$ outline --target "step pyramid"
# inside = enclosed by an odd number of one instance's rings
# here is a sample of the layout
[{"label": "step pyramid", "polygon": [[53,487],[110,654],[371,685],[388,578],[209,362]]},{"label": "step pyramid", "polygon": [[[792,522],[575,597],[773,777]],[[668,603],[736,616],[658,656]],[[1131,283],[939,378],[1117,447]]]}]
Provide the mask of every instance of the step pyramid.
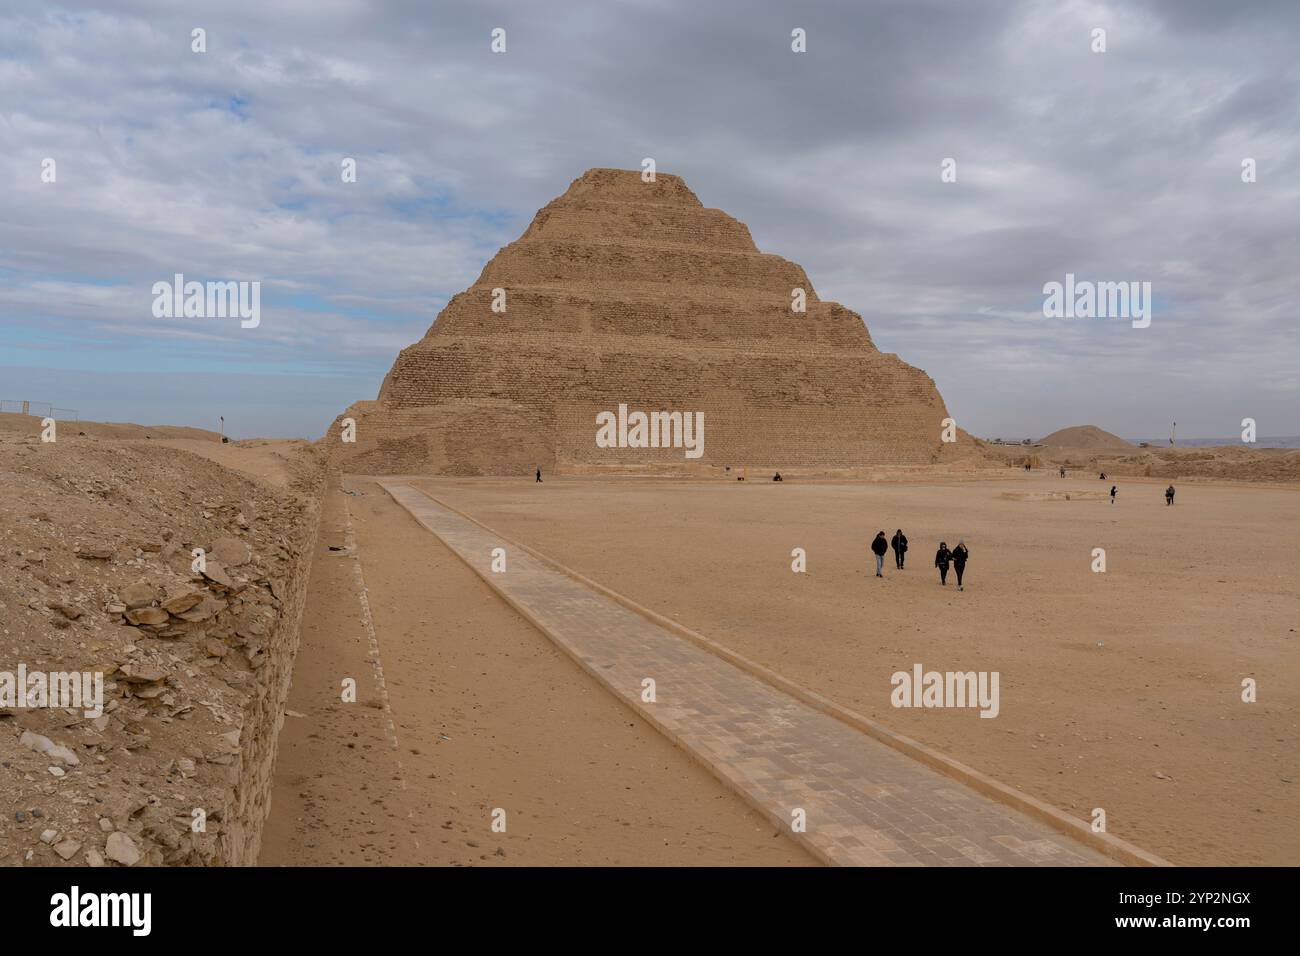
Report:
[{"label": "step pyramid", "polygon": [[[638,170],[591,169],[537,213],[524,235],[499,251],[472,286],[450,300],[421,341],[401,351],[374,401],[356,402],[329,430],[335,440],[344,417],[355,420],[355,443],[337,445],[346,471],[369,474],[519,475],[533,472],[686,471],[714,468],[842,468],[930,464],[940,458],[942,422],[949,413],[927,374],[876,348],[859,314],[818,298],[801,266],[757,249],[744,223],[704,205],[678,176],[663,174],[646,183]],[[596,440],[599,413],[617,413],[621,404],[630,411],[703,414],[702,455],[687,458],[682,447],[601,447]],[[805,290],[806,312],[793,308],[795,289]]]}]

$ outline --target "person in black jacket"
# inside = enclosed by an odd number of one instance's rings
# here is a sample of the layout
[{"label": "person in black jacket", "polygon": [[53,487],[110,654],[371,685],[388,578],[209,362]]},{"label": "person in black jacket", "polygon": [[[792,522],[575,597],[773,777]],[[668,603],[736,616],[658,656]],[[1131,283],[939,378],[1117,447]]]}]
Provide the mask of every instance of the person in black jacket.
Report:
[{"label": "person in black jacket", "polygon": [[874,554],[876,559],[876,577],[883,577],[883,558],[888,548],[888,544],[886,540],[884,531],[880,530],[871,544],[871,549]]},{"label": "person in black jacket", "polygon": [[538,468],[536,472],[536,476],[535,483],[542,483],[542,477],[540,468]]},{"label": "person in black jacket", "polygon": [[1171,484],[1166,490],[1165,494],[1167,505],[1168,506],[1172,505],[1175,497],[1175,490],[1173,485]]},{"label": "person in black jacket", "polygon": [[1117,486],[1112,485],[1110,492],[1110,499],[1112,506],[1115,502],[1117,491]]},{"label": "person in black jacket", "polygon": [[948,572],[950,562],[953,556],[947,547],[945,542],[941,542],[935,558],[935,566],[939,569],[941,577],[941,585],[946,585],[946,576]]},{"label": "person in black jacket", "polygon": [[908,546],[906,537],[900,529],[897,529],[895,535],[890,539],[890,544],[895,554],[897,569],[904,569],[905,553]]},{"label": "person in black jacket", "polygon": [[969,552],[963,540],[959,540],[958,544],[952,552],[952,561],[956,576],[959,591],[964,590],[962,582],[963,575]]}]

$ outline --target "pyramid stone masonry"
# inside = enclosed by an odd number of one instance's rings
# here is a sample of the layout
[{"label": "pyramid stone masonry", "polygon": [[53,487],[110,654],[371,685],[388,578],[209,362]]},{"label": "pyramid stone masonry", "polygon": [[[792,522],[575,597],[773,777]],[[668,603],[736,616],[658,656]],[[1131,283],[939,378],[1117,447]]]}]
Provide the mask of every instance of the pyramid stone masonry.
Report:
[{"label": "pyramid stone masonry", "polygon": [[[520,475],[542,470],[578,473],[612,470],[659,473],[729,467],[830,469],[927,464],[940,460],[942,421],[949,413],[927,374],[876,348],[860,316],[836,303],[820,301],[800,265],[758,250],[744,224],[716,209],[705,208],[680,177],[662,174],[644,183],[639,171],[592,169],[539,211],[522,237],[500,250],[471,287],[451,299],[421,341],[401,351],[374,401],[354,403],[329,431],[336,443],[343,418],[355,420],[355,443],[337,443],[346,471],[369,474]],[[704,413],[703,456],[689,460],[681,448],[597,447],[597,413],[617,411],[621,403],[633,411]],[[806,313],[792,309],[794,289],[806,291]]]}]

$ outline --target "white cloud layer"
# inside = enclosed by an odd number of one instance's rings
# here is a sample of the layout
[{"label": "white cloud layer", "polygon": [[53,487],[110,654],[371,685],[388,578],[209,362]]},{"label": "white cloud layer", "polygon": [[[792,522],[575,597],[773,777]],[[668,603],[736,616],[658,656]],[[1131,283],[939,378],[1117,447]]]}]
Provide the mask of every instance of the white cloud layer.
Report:
[{"label": "white cloud layer", "polygon": [[[58,0],[47,4],[0,3],[0,397],[48,400],[103,418],[133,417],[201,423],[222,412],[246,434],[317,434],[350,400],[372,397],[396,350],[421,336],[440,307],[572,179],[591,166],[636,167],[645,155],[686,178],[703,200],[747,222],[760,246],[803,264],[820,293],[862,313],[878,344],[931,373],[961,424],[981,435],[1034,435],[1088,421],[1132,437],[1162,434],[1174,418],[1181,434],[1232,435],[1247,415],[1267,434],[1295,434],[1300,241],[1300,69],[1293,51],[1300,10],[1291,2],[972,3],[956,0],[790,4],[770,2],[442,3],[321,0],[184,4],[131,0],[101,6]],[[151,284],[180,272],[197,279],[261,279],[264,323],[254,332],[217,321],[162,324],[150,314]],[[1065,276],[1152,282],[1157,312],[1145,331],[1120,321],[1042,319],[1042,285]],[[173,393],[183,370],[213,374],[206,391]],[[219,389],[220,374],[235,371],[257,388]],[[358,183],[340,182],[341,158],[358,160]],[[790,52],[790,29],[807,29],[808,53]],[[958,183],[939,182],[942,158],[957,159]],[[508,53],[490,53],[489,32],[507,29]],[[1242,158],[1258,161],[1258,183],[1241,183]],[[206,29],[208,53],[190,52],[193,28]],[[1107,53],[1090,52],[1091,30],[1107,30]],[[57,161],[57,184],[40,182],[43,158]],[[130,376],[131,389],[104,385]]]}]

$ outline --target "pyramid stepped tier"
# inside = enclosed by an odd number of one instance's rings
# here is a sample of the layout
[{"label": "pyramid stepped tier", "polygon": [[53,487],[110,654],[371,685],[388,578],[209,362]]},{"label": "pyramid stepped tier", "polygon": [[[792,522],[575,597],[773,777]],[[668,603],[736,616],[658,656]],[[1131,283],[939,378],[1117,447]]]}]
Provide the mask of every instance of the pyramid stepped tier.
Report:
[{"label": "pyramid stepped tier", "polygon": [[[619,347],[618,338],[598,348],[583,349],[541,339],[518,341],[510,351],[484,350],[481,339],[451,339],[404,350],[381,391],[381,402],[399,409],[474,398],[547,406],[574,399],[575,383],[582,382],[581,397],[608,408],[623,402],[638,407],[671,408],[694,407],[705,401],[791,409],[807,406],[843,407],[852,404],[886,408],[929,403],[935,391],[928,377],[892,356],[877,352],[781,349],[698,349],[676,344],[661,348]],[[862,402],[863,382],[871,383],[871,402]],[[937,441],[940,415],[931,430]]]},{"label": "pyramid stepped tier", "polygon": [[[355,420],[356,445],[339,445],[343,450],[346,470],[360,474],[440,474],[470,476],[510,473],[523,474],[539,467],[552,471],[555,461],[553,445],[554,415],[536,406],[512,406],[508,403],[477,400],[395,410],[379,402],[357,402],[342,416]],[[339,431],[336,422],[330,437],[336,439]]]},{"label": "pyramid stepped tier", "polygon": [[674,288],[705,286],[704,292],[734,290],[732,294],[772,298],[789,304],[793,288],[809,289],[809,280],[801,267],[777,256],[741,251],[719,251],[693,247],[663,246],[646,242],[582,242],[576,239],[554,240],[520,240],[504,248],[486,267],[475,286],[510,288],[517,285],[527,288],[562,289],[577,288],[611,293],[640,288],[670,296]]},{"label": "pyramid stepped tier", "polygon": [[[591,170],[540,211],[522,237],[497,253],[470,288],[452,298],[422,340],[402,351],[373,402],[358,402],[345,415],[356,422],[356,443],[339,445],[346,470],[362,473],[527,474],[537,467],[563,471],[698,469],[710,466],[837,467],[928,464],[939,459],[942,422],[949,415],[931,378],[894,356],[877,351],[860,316],[838,304],[819,300],[801,266],[757,250],[744,223],[704,206],[678,177],[663,175],[646,184],[635,171]],[[702,413],[705,429],[702,455],[688,457],[680,447],[601,447],[596,440],[598,414],[615,412],[621,404],[632,411]],[[792,309],[792,291],[803,289],[806,311]]]},{"label": "pyramid stepped tier", "polygon": [[[789,295],[773,297],[710,295],[696,287],[684,290],[626,289],[617,295],[511,286],[507,291],[507,307],[504,313],[491,312],[492,288],[476,286],[452,298],[423,342],[434,343],[453,336],[508,336],[514,340],[527,336],[583,335],[603,340],[611,336],[652,337],[704,346],[711,345],[821,346],[835,348],[871,348],[871,338],[860,318],[837,303],[808,300],[806,313],[792,313]],[[571,344],[588,348],[598,343],[588,340]]]},{"label": "pyramid stepped tier", "polygon": [[553,202],[539,212],[522,240],[526,242],[543,239],[557,241],[649,243],[665,248],[678,246],[704,248],[719,252],[758,253],[747,226],[716,210],[709,210],[697,205],[693,207],[601,199],[562,199]]}]

